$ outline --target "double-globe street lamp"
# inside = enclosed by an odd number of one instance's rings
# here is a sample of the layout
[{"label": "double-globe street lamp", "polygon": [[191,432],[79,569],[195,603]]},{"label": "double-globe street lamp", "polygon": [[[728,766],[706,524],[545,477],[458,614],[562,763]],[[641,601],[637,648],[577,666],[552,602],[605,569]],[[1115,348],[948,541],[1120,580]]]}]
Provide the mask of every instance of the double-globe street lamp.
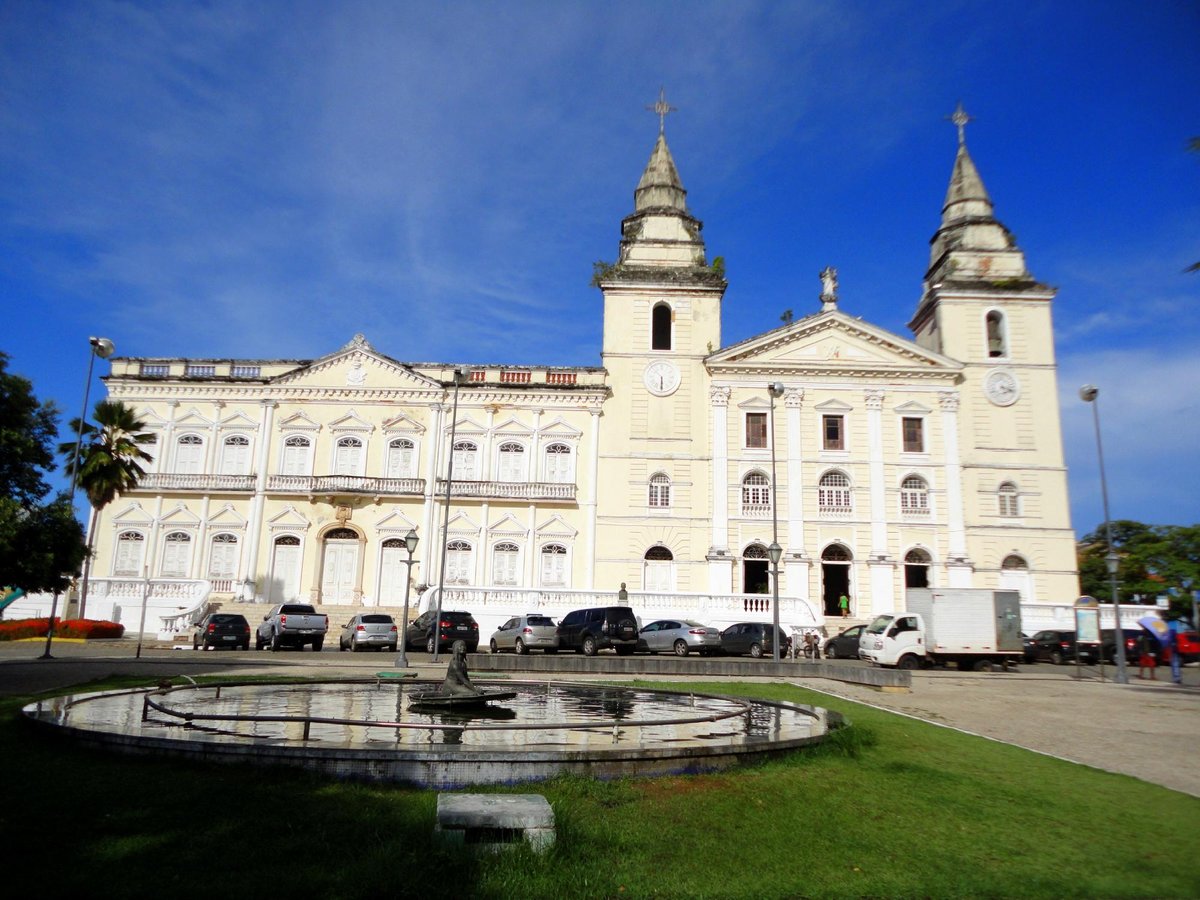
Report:
[{"label": "double-globe street lamp", "polygon": [[414,529],[410,530],[403,540],[408,553],[404,599],[403,613],[399,637],[400,651],[395,664],[398,668],[407,668],[409,664],[407,658],[407,634],[409,611],[409,604],[411,581],[411,568],[414,562],[413,555],[420,539]]},{"label": "double-globe street lamp", "polygon": [[768,549],[768,553],[772,566],[773,600],[772,604],[774,633],[772,638],[773,654],[773,661],[779,662],[781,658],[781,638],[779,604],[779,564],[782,554],[782,548],[778,541],[777,484],[775,441],[774,400],[784,394],[784,385],[778,381],[768,385],[768,392],[770,397],[769,436],[771,456],[771,480],[772,542]]},{"label": "double-globe street lamp", "polygon": [[452,408],[444,508],[442,531],[442,546],[437,594],[436,613],[432,634],[432,662],[438,663],[441,638],[443,597],[447,562],[448,530],[452,492],[454,449],[456,430],[459,388],[466,379],[467,373],[465,369],[455,368],[453,374],[453,404]]},{"label": "double-globe street lamp", "polygon": [[[1120,684],[1128,684],[1124,643],[1124,637],[1121,625],[1117,578],[1120,557],[1113,548],[1111,521],[1109,509],[1097,398],[1100,390],[1095,386],[1088,384],[1079,388],[1079,395],[1082,400],[1092,405],[1097,447],[1104,514],[1107,549],[1105,560],[1110,579],[1114,617],[1115,673],[1114,682]],[[1101,657],[1103,654],[1103,641],[1101,641]]]}]

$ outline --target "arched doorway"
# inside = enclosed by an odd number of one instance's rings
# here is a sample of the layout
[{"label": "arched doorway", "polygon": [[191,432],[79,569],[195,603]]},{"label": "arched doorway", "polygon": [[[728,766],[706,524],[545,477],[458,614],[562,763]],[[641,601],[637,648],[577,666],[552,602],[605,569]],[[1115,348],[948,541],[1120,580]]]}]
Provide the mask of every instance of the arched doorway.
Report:
[{"label": "arched doorway", "polygon": [[905,588],[926,588],[930,587],[929,573],[932,560],[930,554],[922,549],[917,548],[909,551],[905,556],[904,564]]},{"label": "arched doorway", "polygon": [[321,591],[321,602],[347,604],[356,602],[358,598],[358,584],[361,541],[356,531],[345,527],[332,529],[324,536],[323,547],[324,556],[322,568]]},{"label": "arched doorway", "polygon": [[668,548],[659,545],[649,548],[644,557],[644,565],[643,582],[644,590],[656,592],[671,592],[674,587],[674,566],[673,555]]},{"label": "arched doorway", "polygon": [[851,599],[851,612],[857,607],[854,598],[850,591],[850,565],[853,557],[848,548],[840,544],[832,544],[822,552],[822,592],[824,613],[826,616],[841,617],[839,598],[844,594]]},{"label": "arched doorway", "polygon": [[1000,583],[1000,589],[1019,591],[1021,602],[1029,602],[1032,598],[1029,566],[1025,558],[1016,552],[1005,557],[1001,562]]},{"label": "arched doorway", "polygon": [[766,548],[760,544],[751,544],[743,551],[743,592],[747,594],[766,594],[770,592],[769,579],[768,556]]},{"label": "arched doorway", "polygon": [[299,537],[292,535],[281,535],[274,540],[268,594],[271,603],[277,603],[294,601],[299,598],[300,586],[301,555],[302,549]]}]

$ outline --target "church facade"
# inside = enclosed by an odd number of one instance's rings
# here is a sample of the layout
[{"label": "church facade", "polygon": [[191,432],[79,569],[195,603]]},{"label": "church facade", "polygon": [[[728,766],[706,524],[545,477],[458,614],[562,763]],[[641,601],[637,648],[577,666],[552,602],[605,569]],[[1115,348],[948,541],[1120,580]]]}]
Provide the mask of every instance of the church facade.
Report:
[{"label": "church facade", "polygon": [[[1071,602],[1079,593],[1058,410],[1051,307],[1055,290],[1037,281],[1000,220],[967,150],[960,122],[958,150],[909,337],[892,334],[841,310],[835,270],[826,269],[813,313],[728,347],[721,342],[722,269],[711,263],[664,136],[661,131],[621,229],[618,258],[595,273],[604,304],[601,367],[408,363],[374,348],[362,335],[316,360],[115,358],[106,381],[109,397],[133,406],[157,439],[146,478],[97,517],[88,614],[106,614],[144,589],[180,610],[205,602],[306,600],[323,607],[400,606],[408,590],[428,604],[432,586],[445,583],[445,605],[475,612],[487,637],[492,622],[535,609],[556,613],[613,599],[624,585],[639,616],[688,616],[711,624],[772,619],[771,544],[781,547],[778,582],[781,621],[794,627],[820,625],[846,595],[854,619],[902,609],[907,586],[1006,587],[1020,590],[1025,609]],[[411,562],[403,538],[412,531],[421,539]]]}]

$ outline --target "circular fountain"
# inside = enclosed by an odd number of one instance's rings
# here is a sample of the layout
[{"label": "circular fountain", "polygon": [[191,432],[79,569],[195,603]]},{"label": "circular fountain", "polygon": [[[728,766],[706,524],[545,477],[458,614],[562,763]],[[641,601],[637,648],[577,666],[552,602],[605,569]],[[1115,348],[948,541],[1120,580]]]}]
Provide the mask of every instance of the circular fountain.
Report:
[{"label": "circular fountain", "polygon": [[705,772],[766,758],[821,741],[841,719],[826,710],[784,703],[642,688],[554,682],[505,682],[498,684],[510,699],[472,709],[435,709],[421,702],[438,692],[439,681],[389,681],[379,678],[292,683],[226,682],[71,695],[29,704],[23,711],[31,721],[60,730],[87,744],[137,754],[164,754],[202,760],[297,766],[339,777],[443,788],[536,781],[567,772],[605,778]]}]

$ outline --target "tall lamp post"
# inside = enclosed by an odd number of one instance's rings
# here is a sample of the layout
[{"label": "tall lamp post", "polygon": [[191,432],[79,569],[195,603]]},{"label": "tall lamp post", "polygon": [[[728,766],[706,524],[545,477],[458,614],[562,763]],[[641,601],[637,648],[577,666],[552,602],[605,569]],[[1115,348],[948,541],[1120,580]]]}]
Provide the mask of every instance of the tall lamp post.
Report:
[{"label": "tall lamp post", "polygon": [[409,664],[407,658],[407,633],[409,613],[409,602],[411,582],[411,567],[414,561],[413,556],[419,541],[419,538],[414,529],[410,530],[403,540],[408,553],[404,599],[403,613],[400,638],[400,651],[395,664],[398,668],[407,668]]},{"label": "tall lamp post", "polygon": [[[79,471],[79,459],[93,373],[95,357],[103,359],[110,357],[115,351],[115,344],[107,338],[91,336],[89,340],[90,347],[89,362],[82,408],[77,431],[77,440],[72,461],[72,475],[70,495],[73,510],[78,481]],[[82,585],[81,592],[79,615],[83,617],[86,598],[86,585]]]},{"label": "tall lamp post", "polygon": [[[1108,549],[1105,559],[1110,579],[1114,617],[1115,671],[1114,682],[1120,684],[1128,684],[1123,632],[1121,627],[1120,610],[1117,582],[1117,573],[1119,566],[1119,556],[1113,548],[1111,523],[1108,499],[1097,400],[1099,389],[1091,384],[1080,387],[1079,395],[1082,400],[1092,405],[1096,437],[1105,523],[1106,541]],[[1101,656],[1103,651],[1103,641],[1101,647]]]},{"label": "tall lamp post", "polygon": [[777,483],[775,440],[774,401],[784,393],[783,383],[776,382],[767,386],[770,399],[770,419],[769,428],[771,456],[771,478],[772,542],[768,549],[768,553],[772,566],[773,601],[772,605],[774,630],[772,642],[773,650],[773,661],[779,662],[781,657],[780,650],[779,573],[778,565],[782,555],[782,548],[778,541]]},{"label": "tall lamp post", "polygon": [[450,434],[442,534],[442,546],[439,577],[437,593],[436,617],[433,627],[433,647],[432,662],[437,663],[439,659],[441,628],[441,618],[447,559],[448,528],[451,500],[453,473],[453,458],[456,429],[459,388],[467,373],[461,368],[455,368],[453,375],[454,392]]}]

